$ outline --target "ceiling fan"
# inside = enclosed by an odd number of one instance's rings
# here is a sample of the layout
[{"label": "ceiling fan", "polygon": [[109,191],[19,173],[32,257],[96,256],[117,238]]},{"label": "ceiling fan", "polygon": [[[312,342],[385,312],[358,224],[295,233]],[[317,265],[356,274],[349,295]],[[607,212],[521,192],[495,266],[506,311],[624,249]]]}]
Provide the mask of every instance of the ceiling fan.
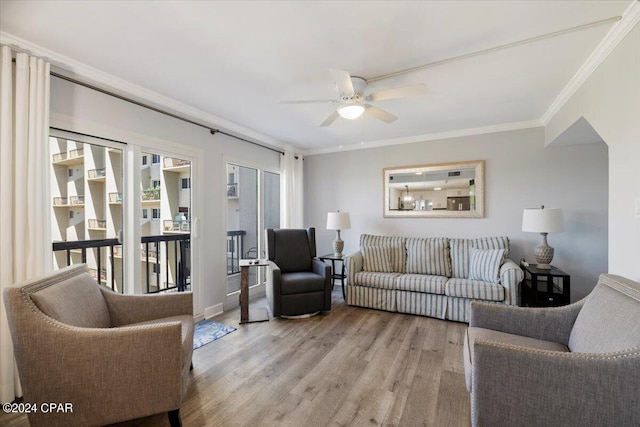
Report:
[{"label": "ceiling fan", "polygon": [[386,123],[391,123],[397,120],[398,117],[390,113],[370,104],[372,102],[401,98],[422,94],[426,89],[425,84],[418,84],[379,91],[365,95],[364,92],[368,82],[363,78],[350,75],[349,71],[331,69],[330,72],[334,80],[339,96],[339,100],[309,100],[283,101],[283,103],[288,104],[321,103],[332,103],[340,105],[319,125],[322,127],[328,126],[341,116],[344,118],[353,120],[359,118],[362,114],[366,114]]}]

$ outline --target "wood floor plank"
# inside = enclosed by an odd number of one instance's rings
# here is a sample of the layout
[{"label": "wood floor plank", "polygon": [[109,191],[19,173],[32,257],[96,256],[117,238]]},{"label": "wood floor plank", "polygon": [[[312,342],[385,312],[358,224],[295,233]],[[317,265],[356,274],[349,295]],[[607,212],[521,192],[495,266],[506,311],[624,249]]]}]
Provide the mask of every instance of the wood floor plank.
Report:
[{"label": "wood floor plank", "polygon": [[[335,289],[332,310],[325,314],[305,319],[272,319],[268,322],[239,325],[239,310],[232,310],[212,319],[238,328],[234,332],[194,351],[192,376],[187,395],[180,411],[184,427],[269,426],[359,426],[363,425],[408,426],[470,426],[469,397],[464,384],[462,353],[465,324],[436,319],[347,306],[344,302],[340,288]],[[166,413],[117,424],[117,426],[169,426]],[[26,416],[0,414],[0,425],[29,426]],[[252,306],[266,306],[266,300],[251,301]]]}]

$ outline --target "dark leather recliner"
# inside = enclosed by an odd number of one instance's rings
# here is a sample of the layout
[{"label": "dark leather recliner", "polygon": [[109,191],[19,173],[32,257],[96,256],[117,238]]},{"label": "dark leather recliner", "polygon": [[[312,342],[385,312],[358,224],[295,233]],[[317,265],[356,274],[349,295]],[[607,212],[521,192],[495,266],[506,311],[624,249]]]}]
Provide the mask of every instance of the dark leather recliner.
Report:
[{"label": "dark leather recliner", "polygon": [[316,257],[315,227],[306,229],[266,229],[268,257],[270,263],[266,291],[268,302],[274,317],[285,316],[294,316],[313,313],[320,311],[327,311],[331,309],[331,274],[330,267]]}]

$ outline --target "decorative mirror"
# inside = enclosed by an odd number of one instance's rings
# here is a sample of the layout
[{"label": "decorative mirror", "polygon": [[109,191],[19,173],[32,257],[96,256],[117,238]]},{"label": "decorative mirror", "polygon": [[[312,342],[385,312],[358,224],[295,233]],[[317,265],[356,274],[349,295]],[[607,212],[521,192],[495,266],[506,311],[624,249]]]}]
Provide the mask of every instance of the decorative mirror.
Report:
[{"label": "decorative mirror", "polygon": [[389,167],[383,169],[384,194],[383,204],[384,217],[435,217],[458,218],[484,218],[484,160],[402,167]]}]

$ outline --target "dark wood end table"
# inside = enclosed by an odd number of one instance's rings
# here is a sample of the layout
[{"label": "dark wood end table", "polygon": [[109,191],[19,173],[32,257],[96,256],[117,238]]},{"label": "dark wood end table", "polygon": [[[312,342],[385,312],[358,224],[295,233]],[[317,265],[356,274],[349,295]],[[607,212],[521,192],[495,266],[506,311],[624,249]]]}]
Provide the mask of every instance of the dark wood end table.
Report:
[{"label": "dark wood end table", "polygon": [[[346,278],[345,271],[345,261],[344,263],[345,255],[337,256],[334,254],[328,254],[317,257],[324,262],[329,261],[331,262],[332,270],[331,276],[332,284],[332,290],[336,280],[340,280],[341,285],[343,297],[346,301],[345,286],[344,282]],[[341,268],[340,273],[336,273],[336,262],[341,262]]]}]

